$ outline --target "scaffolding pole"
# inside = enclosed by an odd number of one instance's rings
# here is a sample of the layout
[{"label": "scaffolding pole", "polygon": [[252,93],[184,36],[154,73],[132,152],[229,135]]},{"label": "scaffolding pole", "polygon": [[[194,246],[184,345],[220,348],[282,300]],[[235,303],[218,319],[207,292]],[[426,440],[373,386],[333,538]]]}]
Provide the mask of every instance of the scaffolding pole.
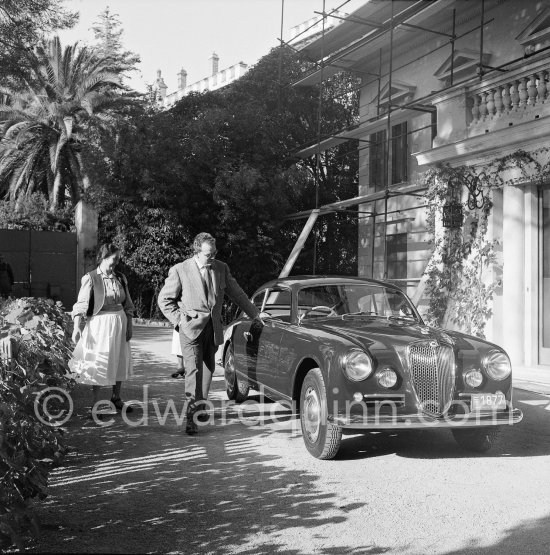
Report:
[{"label": "scaffolding pole", "polygon": [[279,275],[279,278],[288,277],[297,258],[303,248],[308,237],[319,215],[320,211],[319,208],[311,211],[307,221],[291,253]]},{"label": "scaffolding pole", "polygon": [[[318,105],[317,124],[317,135],[318,145],[321,140],[322,125],[323,90],[324,52],[324,41],[326,17],[323,15],[322,22],[322,28],[321,69],[321,81],[319,85]],[[315,176],[315,209],[318,209],[319,205],[320,171],[321,173],[321,154],[318,148],[316,153]],[[314,229],[313,262],[312,274],[316,274],[317,258],[317,235]],[[325,4],[326,0],[323,0],[323,14],[325,11]]]},{"label": "scaffolding pole", "polygon": [[[390,184],[392,179],[390,168],[391,130],[392,85],[393,55],[393,42],[394,20],[394,0],[391,0],[390,36],[389,39],[389,66],[388,89],[388,106],[387,129],[385,156],[384,164],[385,162],[386,181],[385,185],[386,193],[384,197],[384,226],[383,249],[383,279],[387,279],[387,229],[388,201],[390,188]],[[374,257],[372,260],[372,277],[374,277]],[[374,244],[374,236],[372,239]]]},{"label": "scaffolding pole", "polygon": [[281,0],[281,14],[280,37],[279,57],[278,80],[278,111],[279,115],[281,114],[282,76],[283,48],[284,42],[283,38],[284,24],[284,0]]}]

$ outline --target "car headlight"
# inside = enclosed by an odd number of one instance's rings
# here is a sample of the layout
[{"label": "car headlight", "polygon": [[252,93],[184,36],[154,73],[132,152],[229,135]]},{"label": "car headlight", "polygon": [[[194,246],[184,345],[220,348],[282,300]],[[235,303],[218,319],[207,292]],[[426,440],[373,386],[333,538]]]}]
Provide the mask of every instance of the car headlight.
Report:
[{"label": "car headlight", "polygon": [[502,380],[510,376],[512,370],[510,361],[507,355],[501,351],[490,351],[485,358],[483,362],[484,367],[488,375],[495,380]]},{"label": "car headlight", "polygon": [[373,363],[371,357],[366,352],[359,350],[352,350],[343,357],[343,368],[346,375],[351,381],[361,381],[369,377],[373,371]]}]

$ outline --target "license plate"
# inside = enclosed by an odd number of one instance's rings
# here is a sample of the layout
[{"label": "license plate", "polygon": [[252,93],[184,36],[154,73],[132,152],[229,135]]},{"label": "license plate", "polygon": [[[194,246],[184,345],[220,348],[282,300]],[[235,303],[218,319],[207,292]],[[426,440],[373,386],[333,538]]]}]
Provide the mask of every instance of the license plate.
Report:
[{"label": "license plate", "polygon": [[503,393],[499,393],[495,394],[471,394],[471,411],[477,411],[498,410],[506,408],[506,401],[505,397]]}]

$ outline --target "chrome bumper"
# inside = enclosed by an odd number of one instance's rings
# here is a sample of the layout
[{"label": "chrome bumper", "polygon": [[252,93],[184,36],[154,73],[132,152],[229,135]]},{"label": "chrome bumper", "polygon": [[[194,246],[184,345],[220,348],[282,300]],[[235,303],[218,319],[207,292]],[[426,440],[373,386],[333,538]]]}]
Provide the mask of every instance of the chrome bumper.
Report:
[{"label": "chrome bumper", "polygon": [[510,411],[502,412],[473,412],[452,416],[444,416],[437,418],[423,413],[406,415],[389,415],[385,414],[363,415],[331,415],[327,417],[330,422],[339,427],[357,429],[414,429],[463,427],[470,428],[482,426],[497,426],[512,425],[521,421],[523,417],[523,412],[517,408]]}]

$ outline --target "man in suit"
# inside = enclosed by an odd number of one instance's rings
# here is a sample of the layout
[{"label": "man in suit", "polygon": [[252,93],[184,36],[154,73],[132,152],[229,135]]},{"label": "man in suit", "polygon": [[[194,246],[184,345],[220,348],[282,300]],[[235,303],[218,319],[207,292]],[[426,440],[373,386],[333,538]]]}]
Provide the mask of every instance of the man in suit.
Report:
[{"label": "man in suit", "polygon": [[214,237],[207,233],[199,233],[195,238],[193,244],[194,256],[170,268],[168,276],[158,298],[159,307],[168,320],[178,329],[185,371],[185,392],[187,404],[186,434],[197,434],[198,428],[194,416],[207,398],[215,365],[215,357],[217,346],[223,343],[223,332],[221,312],[223,299],[225,293],[249,316],[254,319],[260,319],[260,314],[256,306],[250,302],[247,296],[232,276],[228,266],[224,263],[215,259],[216,245]]}]

